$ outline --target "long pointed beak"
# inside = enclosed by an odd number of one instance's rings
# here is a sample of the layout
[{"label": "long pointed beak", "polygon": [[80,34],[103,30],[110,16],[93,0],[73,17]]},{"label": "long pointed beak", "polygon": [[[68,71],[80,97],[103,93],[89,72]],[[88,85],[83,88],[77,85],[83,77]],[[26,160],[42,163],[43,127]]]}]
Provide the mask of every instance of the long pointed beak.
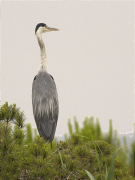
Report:
[{"label": "long pointed beak", "polygon": [[48,27],[48,30],[51,31],[59,31],[59,29],[53,28]]}]

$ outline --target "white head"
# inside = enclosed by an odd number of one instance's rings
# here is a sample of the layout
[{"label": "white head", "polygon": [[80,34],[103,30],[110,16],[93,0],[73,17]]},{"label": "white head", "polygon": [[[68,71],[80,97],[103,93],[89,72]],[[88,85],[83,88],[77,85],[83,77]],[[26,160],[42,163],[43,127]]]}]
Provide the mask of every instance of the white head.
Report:
[{"label": "white head", "polygon": [[59,30],[55,28],[51,28],[47,26],[47,25],[43,23],[39,23],[39,25],[38,23],[35,29],[35,35],[37,32],[42,33],[53,31],[59,31]]}]

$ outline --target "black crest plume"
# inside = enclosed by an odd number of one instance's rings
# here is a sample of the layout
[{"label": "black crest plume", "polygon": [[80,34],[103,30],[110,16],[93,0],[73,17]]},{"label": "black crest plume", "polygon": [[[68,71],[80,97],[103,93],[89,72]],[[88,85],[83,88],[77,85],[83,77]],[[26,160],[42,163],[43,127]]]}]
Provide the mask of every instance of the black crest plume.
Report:
[{"label": "black crest plume", "polygon": [[43,23],[39,23],[39,25],[38,23],[35,29],[35,35],[36,33],[38,29],[38,28],[42,26],[43,27],[47,25]]}]

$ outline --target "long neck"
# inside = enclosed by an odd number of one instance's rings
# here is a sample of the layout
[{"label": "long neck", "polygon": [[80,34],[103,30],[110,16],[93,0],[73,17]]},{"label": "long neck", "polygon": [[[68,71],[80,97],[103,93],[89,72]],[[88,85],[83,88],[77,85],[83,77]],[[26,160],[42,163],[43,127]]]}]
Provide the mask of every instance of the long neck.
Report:
[{"label": "long neck", "polygon": [[36,35],[37,37],[38,43],[40,47],[41,53],[41,58],[40,67],[39,71],[47,71],[48,73],[47,63],[46,54],[44,42],[43,43],[42,37],[40,31],[37,31]]}]

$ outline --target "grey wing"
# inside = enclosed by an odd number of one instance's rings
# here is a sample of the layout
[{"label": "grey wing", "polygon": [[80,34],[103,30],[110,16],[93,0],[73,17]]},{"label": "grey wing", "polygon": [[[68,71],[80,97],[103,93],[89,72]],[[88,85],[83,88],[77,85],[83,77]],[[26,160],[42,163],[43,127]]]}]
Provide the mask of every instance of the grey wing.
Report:
[{"label": "grey wing", "polygon": [[55,83],[53,79],[51,78],[49,74],[47,74],[43,73],[45,74],[40,74],[35,77],[37,78],[33,81],[32,92],[32,98],[33,112],[37,126],[40,136],[51,141],[54,139],[55,132],[57,124],[59,110],[58,97]]}]

